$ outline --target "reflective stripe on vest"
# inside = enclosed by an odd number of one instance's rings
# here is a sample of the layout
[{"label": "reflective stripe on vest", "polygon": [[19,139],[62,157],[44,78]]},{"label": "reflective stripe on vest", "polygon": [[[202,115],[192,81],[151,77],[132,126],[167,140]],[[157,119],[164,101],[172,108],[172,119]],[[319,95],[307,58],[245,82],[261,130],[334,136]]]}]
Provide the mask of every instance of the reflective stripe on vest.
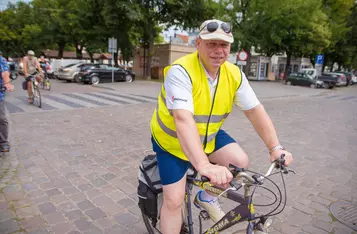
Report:
[{"label": "reflective stripe on vest", "polygon": [[[196,123],[207,123],[209,121],[211,123],[218,123],[222,121],[224,119],[228,117],[230,113],[226,113],[223,115],[211,115],[211,116],[210,120],[208,115],[194,115],[194,119]],[[161,98],[167,109],[166,101],[165,97],[163,95],[161,91]],[[170,115],[172,116],[172,112],[169,110]]]}]

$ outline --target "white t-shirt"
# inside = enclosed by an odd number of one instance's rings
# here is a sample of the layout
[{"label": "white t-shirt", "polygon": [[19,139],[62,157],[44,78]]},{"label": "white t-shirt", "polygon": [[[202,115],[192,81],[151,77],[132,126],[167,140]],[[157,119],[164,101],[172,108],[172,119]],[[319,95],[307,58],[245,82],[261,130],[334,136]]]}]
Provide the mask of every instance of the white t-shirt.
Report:
[{"label": "white t-shirt", "polygon": [[[164,82],[164,85],[166,93],[166,105],[169,110],[184,109],[194,113],[193,98],[192,93],[193,87],[189,76],[185,70],[181,66],[173,65],[169,70],[166,78]],[[244,73],[242,71],[242,83],[236,93],[234,103],[239,106],[243,110],[247,110],[251,109],[255,107],[260,103],[250,85]],[[210,88],[211,94],[211,98],[213,98],[218,78],[214,79],[210,77],[206,70],[204,69],[207,76],[208,81]]]}]

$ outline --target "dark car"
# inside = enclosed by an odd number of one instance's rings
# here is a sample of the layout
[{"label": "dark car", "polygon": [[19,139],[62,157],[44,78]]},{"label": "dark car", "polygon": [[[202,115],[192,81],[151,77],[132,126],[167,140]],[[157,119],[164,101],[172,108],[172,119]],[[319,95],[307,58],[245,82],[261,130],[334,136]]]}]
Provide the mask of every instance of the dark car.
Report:
[{"label": "dark car", "polygon": [[292,73],[287,77],[286,84],[289,85],[310,86],[309,87],[313,88],[317,88],[322,86],[323,84],[324,83],[319,81],[315,78],[310,76],[304,72],[300,72],[296,73]]},{"label": "dark car", "polygon": [[114,72],[114,81],[122,81],[131,82],[135,80],[135,75],[132,71],[123,69],[119,67],[112,67],[111,65],[103,64],[90,64],[92,65],[84,66],[82,67],[79,73],[79,78],[81,82],[86,83],[94,84],[98,84],[102,82],[111,82],[112,80],[112,75]]},{"label": "dark car", "polygon": [[346,86],[351,85],[354,83],[352,77],[353,79],[354,74],[351,72],[335,71],[333,72],[335,73],[344,74],[346,77]]}]

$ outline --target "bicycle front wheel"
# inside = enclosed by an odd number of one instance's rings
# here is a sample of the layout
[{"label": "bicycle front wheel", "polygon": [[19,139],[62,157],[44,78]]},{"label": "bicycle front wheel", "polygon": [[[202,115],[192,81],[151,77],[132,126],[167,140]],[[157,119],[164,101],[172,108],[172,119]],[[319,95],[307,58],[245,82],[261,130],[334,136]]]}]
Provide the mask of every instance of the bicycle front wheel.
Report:
[{"label": "bicycle front wheel", "polygon": [[41,98],[41,96],[38,86],[35,86],[34,89],[33,97],[34,97],[33,103],[34,105],[39,107],[40,109],[42,105]]}]

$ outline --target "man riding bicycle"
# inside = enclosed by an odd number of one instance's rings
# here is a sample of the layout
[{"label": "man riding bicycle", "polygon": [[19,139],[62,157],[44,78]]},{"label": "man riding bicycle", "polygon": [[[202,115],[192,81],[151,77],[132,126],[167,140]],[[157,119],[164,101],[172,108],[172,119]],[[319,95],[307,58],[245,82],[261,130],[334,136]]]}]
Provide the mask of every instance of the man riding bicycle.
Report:
[{"label": "man riding bicycle", "polygon": [[[158,105],[153,114],[150,125],[151,129],[153,149],[156,153],[161,180],[163,187],[163,204],[161,209],[160,224],[161,232],[165,234],[179,233],[182,223],[181,208],[185,193],[186,173],[191,164],[200,175],[208,177],[212,183],[225,188],[232,179],[232,175],[227,166],[231,164],[244,168],[249,167],[249,160],[247,155],[235,140],[226,133],[221,127],[231,111],[234,103],[241,108],[267,147],[272,161],[279,159],[281,155],[285,154],[286,166],[292,162],[292,155],[280,145],[276,132],[271,120],[250,86],[244,73],[236,66],[226,61],[230,52],[230,46],[233,41],[231,26],[227,23],[217,20],[207,20],[200,27],[200,31],[196,43],[196,51],[177,60],[171,65],[164,69],[164,82],[158,100]],[[195,204],[207,210],[212,220],[216,222],[222,218],[224,214],[216,200],[211,195],[204,191],[200,191],[195,197]]]},{"label": "man riding bicycle", "polygon": [[30,79],[29,75],[32,75],[38,72],[39,72],[36,76],[36,78],[37,82],[41,83],[43,78],[41,74],[42,73],[42,69],[38,60],[35,56],[35,53],[31,50],[29,50],[26,57],[24,57],[23,64],[23,69],[25,78],[27,82],[28,100],[29,104],[33,102],[32,93],[32,83]]}]

